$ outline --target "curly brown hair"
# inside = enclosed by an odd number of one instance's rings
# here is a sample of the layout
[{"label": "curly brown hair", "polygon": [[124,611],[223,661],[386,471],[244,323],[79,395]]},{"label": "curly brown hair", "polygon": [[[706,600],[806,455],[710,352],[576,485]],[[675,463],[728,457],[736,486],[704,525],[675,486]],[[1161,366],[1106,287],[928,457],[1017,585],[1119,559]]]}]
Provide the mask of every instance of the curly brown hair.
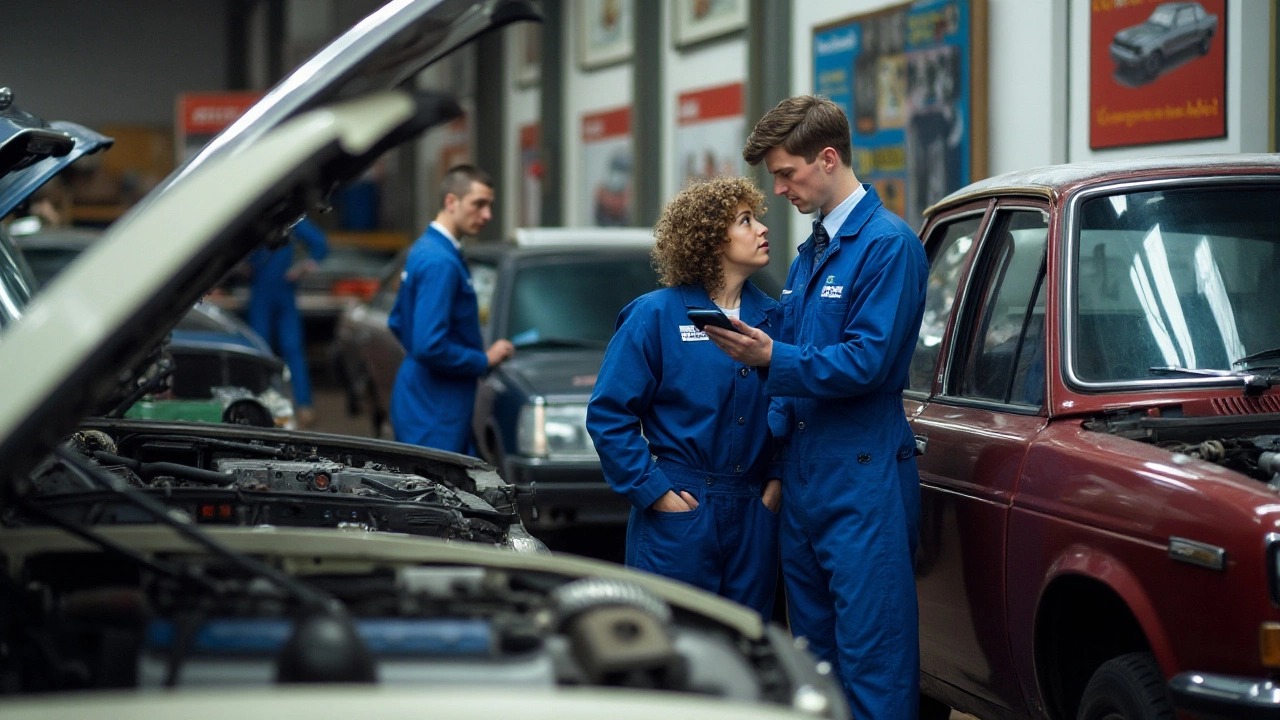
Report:
[{"label": "curly brown hair", "polygon": [[757,216],[764,214],[764,196],[750,178],[722,176],[693,182],[666,204],[654,229],[656,242],[651,254],[662,284],[669,287],[681,285],[702,285],[712,296],[723,288],[724,279],[721,261],[724,246],[728,243],[728,228],[735,218],[739,203],[746,202]]}]

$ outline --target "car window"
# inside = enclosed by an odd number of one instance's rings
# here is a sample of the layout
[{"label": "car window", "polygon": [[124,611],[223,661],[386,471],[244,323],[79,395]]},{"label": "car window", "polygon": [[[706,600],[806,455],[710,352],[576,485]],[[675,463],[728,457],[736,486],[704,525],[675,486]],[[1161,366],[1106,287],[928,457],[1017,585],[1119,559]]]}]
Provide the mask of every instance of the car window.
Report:
[{"label": "car window", "polygon": [[493,262],[469,259],[467,263],[472,279],[472,286],[477,298],[480,323],[483,328],[488,326],[493,300],[497,285],[498,268]]},{"label": "car window", "polygon": [[982,217],[980,213],[937,226],[930,234],[930,264],[925,311],[915,351],[912,358],[909,375],[909,389],[928,392],[931,388],[942,340],[958,288],[958,283]]},{"label": "car window", "polygon": [[553,260],[540,259],[519,268],[516,273],[509,302],[506,336],[518,345],[553,339],[567,339],[606,343],[612,337],[618,313],[633,299],[658,287],[657,277],[647,254],[596,260],[567,256]]},{"label": "car window", "polygon": [[1179,25],[1189,25],[1194,24],[1195,18],[1193,8],[1187,7],[1180,10],[1178,14],[1178,19],[1177,21]]},{"label": "car window", "polygon": [[1074,245],[1072,362],[1076,376],[1085,381],[1108,382],[1151,378],[1162,368],[1233,370],[1233,361],[1253,353],[1280,347],[1280,284],[1275,281],[1280,268],[1280,224],[1275,222],[1274,208],[1280,205],[1280,189],[1262,188],[1176,189],[1114,195],[1087,200],[1080,207],[1079,236]]},{"label": "car window", "polygon": [[953,395],[1014,405],[1039,406],[1044,401],[1044,338],[1045,300],[1043,291],[1047,254],[1047,216],[1039,210],[1015,210],[998,212],[981,250],[973,285],[975,301],[966,309],[965,334],[968,342],[957,346],[968,353],[959,361],[960,371],[952,381]]}]

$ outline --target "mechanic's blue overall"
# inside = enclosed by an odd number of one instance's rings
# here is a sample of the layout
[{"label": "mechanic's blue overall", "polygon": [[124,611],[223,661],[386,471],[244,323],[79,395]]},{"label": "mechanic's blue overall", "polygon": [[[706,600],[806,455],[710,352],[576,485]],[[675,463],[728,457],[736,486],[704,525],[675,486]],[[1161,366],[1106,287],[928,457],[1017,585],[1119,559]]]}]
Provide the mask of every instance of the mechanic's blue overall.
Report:
[{"label": "mechanic's blue overall", "polygon": [[388,325],[407,353],[396,376],[389,413],[397,441],[468,454],[475,454],[471,425],[478,378],[488,371],[488,359],[482,343],[478,306],[470,274],[459,249],[437,228],[429,226],[410,251]]},{"label": "mechanic's blue overall", "polygon": [[864,185],[867,194],[855,204],[815,269],[813,238],[802,244],[788,276],[782,298],[783,317],[767,376],[766,389],[773,398],[769,422],[780,449],[772,472],[784,479],[780,543],[792,633],[808,638],[811,650],[839,671],[855,718],[913,718],[917,715],[919,669],[918,614],[913,565],[918,533],[920,495],[913,436],[904,415],[901,397],[922,319],[928,267],[921,241],[901,219],[884,209],[874,189]]},{"label": "mechanic's blue overall", "polygon": [[[772,613],[777,571],[777,516],[761,502],[763,476],[773,451],[768,426],[768,402],[757,371],[727,357],[685,315],[689,308],[715,308],[702,286],[683,286],[655,291],[633,301],[619,314],[617,331],[609,344],[588,409],[587,426],[597,449],[607,482],[633,504],[627,531],[626,565],[690,583],[754,608],[767,619]],[[771,334],[778,327],[777,303],[748,282],[742,287],[740,320]],[[659,512],[649,507],[669,490],[689,492],[700,503],[689,512]]]},{"label": "mechanic's blue overall", "polygon": [[[312,407],[312,396],[304,344],[302,321],[296,305],[295,283],[287,279],[287,274],[295,261],[295,249],[292,240],[284,246],[275,250],[257,249],[250,256],[248,261],[252,271],[251,289],[246,315],[249,325],[270,344],[277,349],[289,368],[295,404],[300,408]],[[318,262],[327,256],[328,250],[325,236],[322,230],[304,217],[291,231],[292,239],[301,240],[310,256]]]}]

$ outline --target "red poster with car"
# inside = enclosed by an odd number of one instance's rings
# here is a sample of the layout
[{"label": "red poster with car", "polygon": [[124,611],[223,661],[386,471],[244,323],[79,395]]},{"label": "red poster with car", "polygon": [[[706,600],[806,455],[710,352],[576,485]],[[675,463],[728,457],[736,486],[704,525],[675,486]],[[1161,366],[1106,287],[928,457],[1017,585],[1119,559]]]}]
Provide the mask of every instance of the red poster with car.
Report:
[{"label": "red poster with car", "polygon": [[1091,22],[1090,117],[1090,147],[1094,149],[1163,142],[1225,137],[1225,61],[1226,0],[1200,0],[1196,2],[1159,2],[1155,0],[1093,0]]},{"label": "red poster with car", "polygon": [[632,224],[632,147],[630,125],[630,106],[582,115],[582,151],[583,179],[587,194],[583,209],[582,224],[600,226],[627,226]]}]

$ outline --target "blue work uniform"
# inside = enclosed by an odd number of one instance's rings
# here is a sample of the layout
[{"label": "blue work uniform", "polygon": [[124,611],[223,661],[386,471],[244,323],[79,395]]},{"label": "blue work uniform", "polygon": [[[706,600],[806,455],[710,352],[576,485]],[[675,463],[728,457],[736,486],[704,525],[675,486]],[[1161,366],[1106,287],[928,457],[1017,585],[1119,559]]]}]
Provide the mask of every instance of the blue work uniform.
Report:
[{"label": "blue work uniform", "polygon": [[[726,356],[685,315],[690,308],[715,308],[702,286],[684,286],[653,291],[632,302],[619,315],[616,332],[607,349],[587,411],[587,427],[599,455],[604,475],[613,489],[627,497],[632,505],[627,532],[625,563],[629,566],[683,581],[755,608],[766,620],[772,613],[777,573],[777,516],[761,503],[762,485],[773,452],[768,426],[768,398],[763,391],[759,372]],[[748,282],[742,289],[739,319],[770,334],[778,327],[778,304]],[[649,507],[669,490],[690,492],[700,505],[689,512],[659,512]]]},{"label": "blue work uniform", "polygon": [[312,407],[312,395],[304,343],[302,321],[296,305],[295,284],[287,279],[287,274],[295,261],[295,248],[292,240],[300,240],[311,257],[318,262],[324,259],[328,253],[326,238],[322,230],[305,217],[293,227],[291,241],[275,251],[260,247],[251,254],[248,261],[252,272],[251,287],[246,318],[251,327],[279,352],[289,369],[295,404],[299,407]]},{"label": "blue work uniform", "polygon": [[812,651],[838,671],[856,718],[916,718],[919,686],[918,611],[912,564],[918,537],[920,493],[913,438],[900,400],[923,315],[928,267],[922,243],[908,225],[884,208],[874,189],[864,185],[866,193],[854,206],[815,265],[813,238],[801,245],[782,294],[783,317],[767,373],[766,390],[772,398],[770,425],[780,450],[770,474],[784,479],[780,545],[791,632],[808,639]]},{"label": "blue work uniform", "polygon": [[397,374],[389,411],[396,441],[474,455],[471,426],[478,379],[489,370],[481,335],[478,306],[471,276],[458,246],[433,224],[415,243],[407,259],[398,293],[387,323],[406,351]]}]

